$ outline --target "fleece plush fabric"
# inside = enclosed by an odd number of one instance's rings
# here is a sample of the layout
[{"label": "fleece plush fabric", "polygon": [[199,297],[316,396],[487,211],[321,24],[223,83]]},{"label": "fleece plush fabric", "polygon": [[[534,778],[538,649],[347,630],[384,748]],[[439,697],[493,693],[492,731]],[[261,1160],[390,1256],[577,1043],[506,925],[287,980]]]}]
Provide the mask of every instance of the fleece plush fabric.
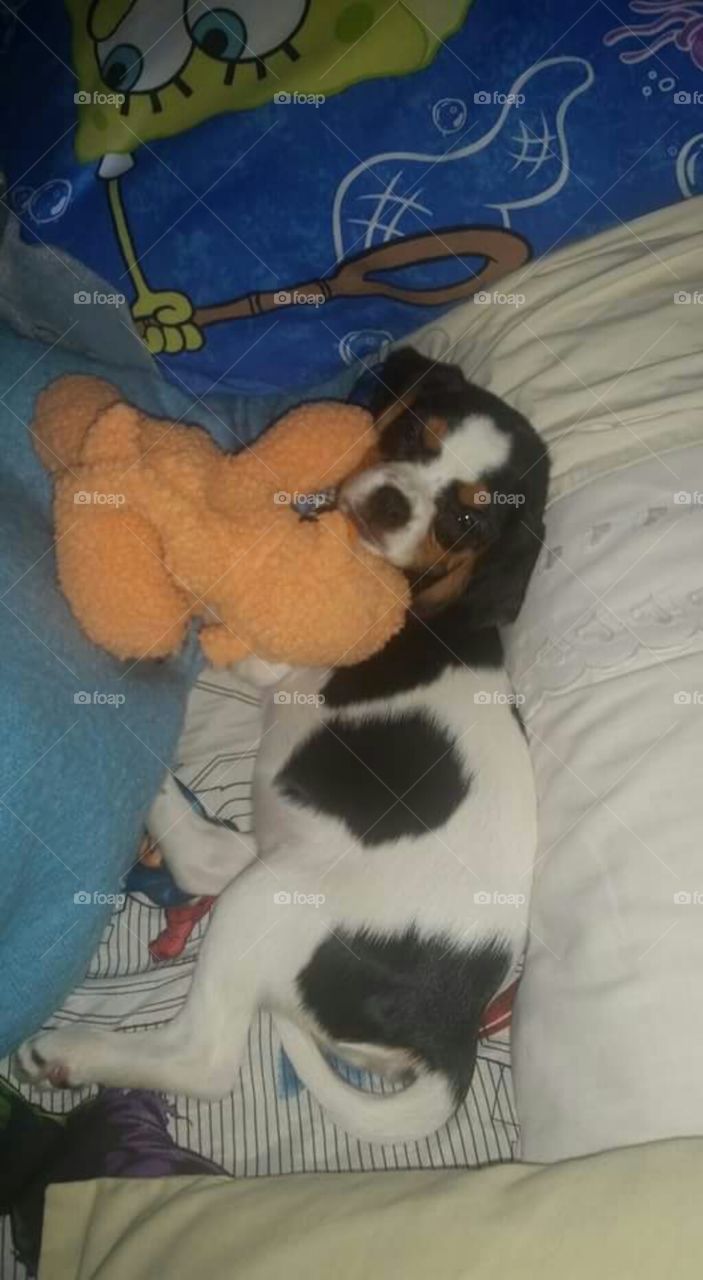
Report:
[{"label": "fleece plush fabric", "polygon": [[[197,653],[193,642],[175,661],[130,667],[97,650],[79,631],[56,584],[49,480],[36,455],[28,427],[38,390],[59,373],[85,366],[85,360],[3,333],[0,337],[0,697],[3,713],[0,747],[0,865],[3,874],[0,913],[0,1054],[8,1051],[47,1017],[83,973],[120,890],[120,877],[136,855],[144,817],[178,736],[186,694],[196,671]],[[126,370],[123,379],[132,396],[151,407],[183,411],[189,402]]]},{"label": "fleece plush fabric", "polygon": [[0,329],[0,703],[3,710],[0,743],[0,1056],[8,1052],[47,1018],[82,976],[119,893],[121,876],[136,855],[145,815],[175,746],[187,693],[200,663],[193,637],[179,657],[160,663],[122,664],[95,647],[80,632],[57,586],[50,507],[50,479],[34,451],[28,427],[39,391],[60,374],[78,372],[109,376],[126,396],[148,412],[200,423],[225,447],[235,448],[251,439],[285,405],[266,401],[255,414],[239,399],[212,410],[140,369],[102,365],[62,346],[48,348]]},{"label": "fleece plush fabric", "polygon": [[357,529],[340,510],[329,512],[322,521],[301,520],[295,499],[334,485],[368,462],[375,438],[372,416],[359,406],[322,402],[292,409],[254,446],[235,455],[218,449],[206,432],[140,413],[107,381],[84,376],[60,379],[38,398],[34,429],[40,457],[55,477],[54,513],[59,580],[75,615],[90,638],[118,658],[165,657],[179,650],[192,616],[208,616],[199,638],[205,657],[216,666],[229,666],[254,653],[271,661],[323,667],[362,661],[382,647],[404,623],[409,594],[404,574],[360,546]]}]

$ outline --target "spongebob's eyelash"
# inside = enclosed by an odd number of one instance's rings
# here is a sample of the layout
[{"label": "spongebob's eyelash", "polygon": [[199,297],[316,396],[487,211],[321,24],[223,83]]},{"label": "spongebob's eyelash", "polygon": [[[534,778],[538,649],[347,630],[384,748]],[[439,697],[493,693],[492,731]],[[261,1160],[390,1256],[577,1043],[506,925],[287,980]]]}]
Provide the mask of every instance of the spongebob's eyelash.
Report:
[{"label": "spongebob's eyelash", "polygon": [[[267,56],[272,56],[272,53],[284,52],[292,62],[298,61],[301,55],[292,42],[288,40]],[[268,74],[268,69],[264,59],[258,57],[253,61],[256,68],[257,80],[264,80]],[[233,60],[227,64],[224,80],[225,85],[231,85],[234,81],[236,70],[239,63]]]},{"label": "spongebob's eyelash", "polygon": [[[148,97],[154,114],[162,113],[163,108],[158,91],[152,90],[148,94],[140,93],[126,93],[120,108],[120,114],[125,117],[129,115],[132,97]],[[184,98],[193,96],[194,90],[181,75],[177,73],[162,90],[172,86],[178,89]],[[296,62],[301,56],[299,51],[289,39],[272,52],[284,52],[292,62]],[[241,64],[235,60],[226,63],[224,78],[224,85],[231,86],[234,82],[237,69]],[[257,80],[261,81],[267,77],[268,71],[265,60],[257,57],[254,61],[256,69]]]},{"label": "spongebob's eyelash", "polygon": [[291,41],[289,39],[279,47],[280,51],[284,51],[291,61],[295,62],[301,57],[300,53]]},{"label": "spongebob's eyelash", "polygon": [[[170,88],[172,86],[178,89],[184,98],[188,98],[192,96],[194,91],[193,87],[186,82],[180,75],[175,75],[166,87]],[[155,114],[161,113],[163,109],[158,92],[154,90],[149,92],[148,96],[152,107],[152,112]],[[143,94],[138,94],[126,93],[123,102],[120,107],[120,114],[128,117],[131,104],[131,99],[136,96],[147,96]]]}]

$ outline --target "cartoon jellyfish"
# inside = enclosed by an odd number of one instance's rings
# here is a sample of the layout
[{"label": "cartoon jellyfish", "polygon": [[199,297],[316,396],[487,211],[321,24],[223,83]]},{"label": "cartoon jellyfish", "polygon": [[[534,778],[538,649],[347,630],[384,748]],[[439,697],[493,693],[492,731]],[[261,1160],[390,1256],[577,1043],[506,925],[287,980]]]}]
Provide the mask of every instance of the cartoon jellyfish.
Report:
[{"label": "cartoon jellyfish", "polygon": [[631,0],[629,7],[633,13],[649,17],[649,21],[631,24],[608,31],[604,38],[604,46],[609,47],[628,39],[635,42],[635,46],[620,53],[620,60],[625,64],[637,64],[657,55],[660,49],[668,45],[689,55],[694,66],[699,70],[703,70],[703,3],[699,0],[691,0],[687,3],[683,0]]}]

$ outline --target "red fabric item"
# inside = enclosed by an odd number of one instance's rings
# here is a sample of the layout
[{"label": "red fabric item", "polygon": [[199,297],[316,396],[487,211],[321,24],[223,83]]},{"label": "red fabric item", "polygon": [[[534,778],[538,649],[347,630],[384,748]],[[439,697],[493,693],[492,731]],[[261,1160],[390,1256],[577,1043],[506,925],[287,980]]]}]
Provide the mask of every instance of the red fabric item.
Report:
[{"label": "red fabric item", "polygon": [[148,944],[151,956],[156,961],[167,961],[177,958],[183,951],[187,941],[195,925],[211,908],[216,899],[212,896],[204,896],[191,903],[165,909],[166,927],[157,937]]},{"label": "red fabric item", "polygon": [[479,1039],[488,1039],[511,1024],[513,1004],[519,981],[515,980],[490,1003],[485,1012],[479,1030]]}]

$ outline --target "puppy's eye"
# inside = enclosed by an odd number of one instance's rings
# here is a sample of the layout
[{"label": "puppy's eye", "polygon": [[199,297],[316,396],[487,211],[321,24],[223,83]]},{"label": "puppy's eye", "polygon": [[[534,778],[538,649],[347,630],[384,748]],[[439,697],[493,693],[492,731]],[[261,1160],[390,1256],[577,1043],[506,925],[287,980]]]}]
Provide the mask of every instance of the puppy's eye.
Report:
[{"label": "puppy's eye", "polygon": [[483,526],[480,514],[474,510],[466,507],[453,504],[439,509],[434,524],[435,535],[440,545],[448,549],[454,548],[459,544],[463,544],[467,542],[472,545],[482,539]]},{"label": "puppy's eye", "polygon": [[458,526],[462,533],[480,529],[480,521],[474,509],[470,508],[466,508],[459,511],[455,514],[455,519]]}]

